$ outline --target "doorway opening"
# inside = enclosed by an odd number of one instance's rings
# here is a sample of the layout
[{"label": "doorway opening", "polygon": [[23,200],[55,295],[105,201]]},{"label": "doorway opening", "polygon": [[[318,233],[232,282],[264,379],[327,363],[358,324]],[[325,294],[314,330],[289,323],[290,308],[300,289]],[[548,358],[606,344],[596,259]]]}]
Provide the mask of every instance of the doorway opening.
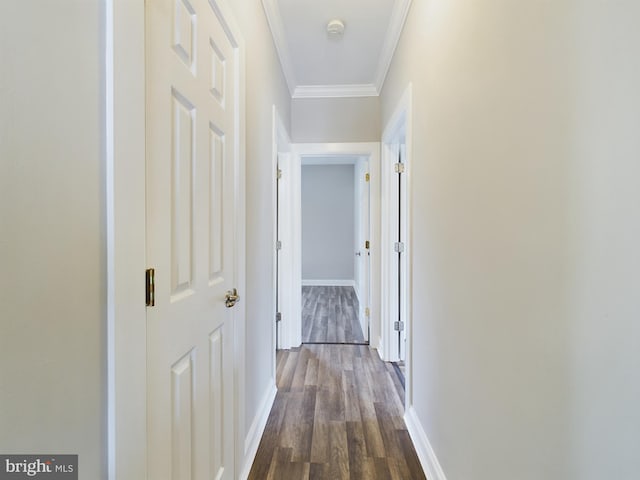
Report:
[{"label": "doorway opening", "polygon": [[370,218],[369,205],[368,157],[349,156],[310,157],[302,156],[301,161],[301,187],[302,343],[368,344],[370,332],[368,311],[370,258],[368,246]]},{"label": "doorway opening", "polygon": [[277,210],[279,236],[288,238],[289,250],[284,239],[275,246],[279,249],[279,270],[277,290],[280,304],[287,305],[289,314],[280,314],[278,324],[278,349],[296,348],[303,343],[341,343],[378,345],[380,336],[379,309],[379,256],[379,143],[346,143],[342,144],[292,144],[292,153],[280,161]]}]

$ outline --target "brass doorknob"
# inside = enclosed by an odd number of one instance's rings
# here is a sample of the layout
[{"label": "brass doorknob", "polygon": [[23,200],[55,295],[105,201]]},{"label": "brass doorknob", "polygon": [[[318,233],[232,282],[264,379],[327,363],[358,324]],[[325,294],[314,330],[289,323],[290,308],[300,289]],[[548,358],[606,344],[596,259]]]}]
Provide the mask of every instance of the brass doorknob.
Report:
[{"label": "brass doorknob", "polygon": [[225,306],[228,308],[232,308],[237,303],[240,301],[240,297],[238,293],[236,288],[232,288],[234,289],[226,292],[225,299]]}]

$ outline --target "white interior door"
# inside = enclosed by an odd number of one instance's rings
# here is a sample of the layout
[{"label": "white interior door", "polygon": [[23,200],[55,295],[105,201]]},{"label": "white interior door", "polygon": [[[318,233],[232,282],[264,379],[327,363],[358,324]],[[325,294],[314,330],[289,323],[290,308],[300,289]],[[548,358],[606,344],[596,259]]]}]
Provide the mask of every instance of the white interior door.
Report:
[{"label": "white interior door", "polygon": [[398,241],[400,245],[398,256],[399,281],[398,318],[401,326],[398,333],[399,337],[398,355],[400,361],[406,361],[407,321],[407,292],[408,278],[407,274],[408,270],[407,259],[408,236],[407,223],[408,218],[407,211],[407,173],[406,175],[407,163],[406,147],[403,142],[399,147],[399,162],[402,164],[401,173],[398,173],[398,209],[399,213],[398,232]]},{"label": "white interior door", "polygon": [[280,154],[277,153],[275,191],[276,203],[275,212],[276,222],[275,229],[276,235],[275,258],[276,277],[275,288],[276,326],[275,324],[275,342],[276,350],[282,349],[283,341],[282,336],[283,330],[282,325],[283,299],[283,279],[284,275],[282,267],[284,262],[281,253],[283,238],[284,221],[281,221],[281,210],[283,206],[282,198],[283,194],[281,186],[281,179],[283,174],[282,165],[280,158]]},{"label": "white interior door", "polygon": [[228,25],[214,0],[148,0],[146,4],[147,184],[147,265],[155,269],[155,306],[147,308],[147,466],[149,479],[234,479],[234,317],[236,310],[225,305],[225,294],[238,285],[236,234],[241,224],[237,178],[240,159],[238,144],[238,57]]},{"label": "white interior door", "polygon": [[385,347],[385,359],[393,361],[404,361],[406,356],[407,282],[408,276],[407,251],[408,247],[407,224],[407,191],[406,170],[407,166],[406,149],[403,143],[394,143],[401,141],[397,137],[393,143],[388,145],[385,160],[386,201],[387,205],[386,211],[385,254],[384,288],[386,292],[385,303],[386,328],[388,337]]},{"label": "white interior door", "polygon": [[278,227],[278,239],[280,243],[278,253],[278,301],[277,310],[281,315],[281,320],[277,324],[278,343],[277,348],[284,349],[300,346],[300,334],[294,335],[292,331],[292,319],[301,315],[300,309],[294,309],[294,303],[300,296],[293,293],[293,266],[292,262],[294,242],[293,233],[291,227],[293,211],[293,205],[291,184],[292,170],[291,153],[278,153],[278,167],[280,174],[277,191],[278,199],[277,205]]},{"label": "white interior door", "polygon": [[356,256],[355,267],[356,287],[359,303],[359,319],[365,340],[370,341],[370,262],[370,249],[366,247],[367,243],[371,239],[370,224],[370,184],[369,159],[359,158],[356,164],[356,191],[355,208],[356,239],[355,252]]}]

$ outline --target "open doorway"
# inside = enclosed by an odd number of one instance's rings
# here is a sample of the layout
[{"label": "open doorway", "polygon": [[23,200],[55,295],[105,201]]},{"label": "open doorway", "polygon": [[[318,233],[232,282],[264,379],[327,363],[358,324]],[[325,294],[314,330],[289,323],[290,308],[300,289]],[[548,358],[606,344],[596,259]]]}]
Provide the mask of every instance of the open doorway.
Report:
[{"label": "open doorway", "polygon": [[[380,339],[379,304],[379,157],[380,143],[347,143],[343,144],[298,144],[292,146],[292,155],[285,157],[279,187],[279,228],[292,242],[288,251],[283,241],[280,246],[280,271],[289,276],[289,280],[280,282],[278,294],[281,304],[289,306],[289,315],[282,315],[278,324],[279,348],[295,348],[304,343],[370,343],[377,348]],[[331,205],[334,213],[320,212],[320,220],[314,220],[303,202],[303,188],[307,197],[316,195],[315,208],[320,210]],[[323,250],[331,242],[324,233],[340,231],[338,237],[342,245],[340,252],[335,244]],[[313,240],[311,246],[303,247],[303,228],[305,238]],[[318,183],[318,173],[326,178]],[[327,249],[329,254],[334,253],[334,258],[327,257]]]},{"label": "open doorway", "polygon": [[301,189],[302,327],[302,343],[368,344],[370,331],[368,311],[370,258],[368,246],[369,232],[369,158],[351,155],[345,156],[301,157]]}]

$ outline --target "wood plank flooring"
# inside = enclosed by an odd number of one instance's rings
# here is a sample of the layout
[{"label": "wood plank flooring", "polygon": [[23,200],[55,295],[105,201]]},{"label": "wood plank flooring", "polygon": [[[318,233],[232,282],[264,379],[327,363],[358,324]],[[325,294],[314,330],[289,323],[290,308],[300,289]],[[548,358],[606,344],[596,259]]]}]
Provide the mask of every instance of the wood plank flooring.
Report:
[{"label": "wood plank flooring", "polygon": [[392,365],[381,361],[376,351],[364,345],[304,345],[298,349],[277,352],[277,380],[278,392],[249,476],[249,480],[377,479],[392,480],[426,479],[403,420],[403,402],[398,378]]},{"label": "wood plank flooring", "polygon": [[353,287],[341,286],[302,286],[302,343],[349,343],[364,344],[367,340],[363,334],[359,319],[359,303]]}]

